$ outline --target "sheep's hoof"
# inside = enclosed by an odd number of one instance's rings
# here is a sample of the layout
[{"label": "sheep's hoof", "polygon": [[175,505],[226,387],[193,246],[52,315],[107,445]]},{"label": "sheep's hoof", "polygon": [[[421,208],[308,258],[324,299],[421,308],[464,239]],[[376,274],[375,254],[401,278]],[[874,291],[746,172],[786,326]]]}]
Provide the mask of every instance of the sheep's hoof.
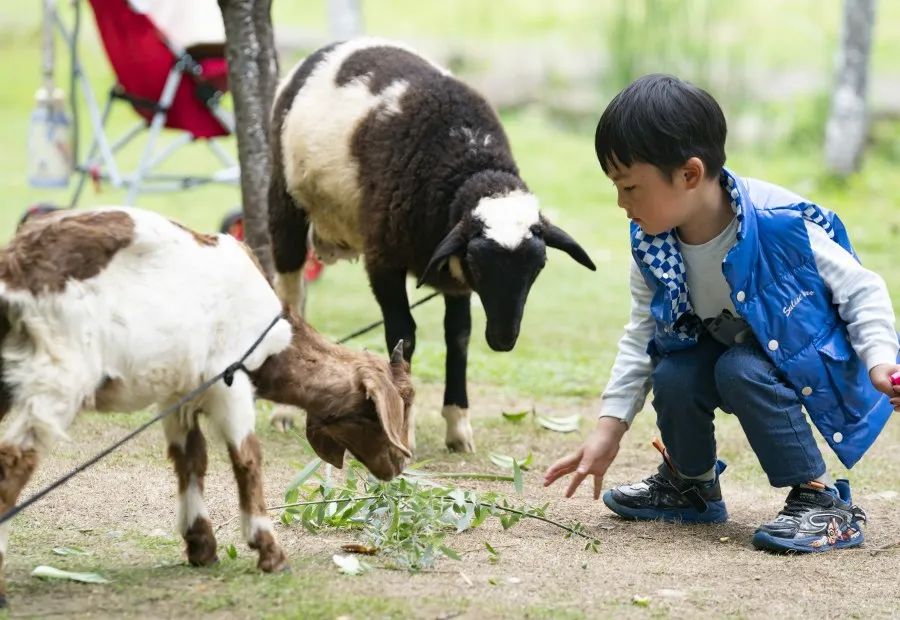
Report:
[{"label": "sheep's hoof", "polygon": [[296,425],[295,420],[295,416],[292,412],[284,411],[274,411],[271,416],[270,423],[277,431],[284,433],[291,429],[295,428]]},{"label": "sheep's hoof", "polygon": [[445,444],[451,452],[455,452],[470,453],[475,452],[474,434],[470,422],[467,409],[464,409],[455,405],[445,405],[442,411],[442,415],[447,423]]}]

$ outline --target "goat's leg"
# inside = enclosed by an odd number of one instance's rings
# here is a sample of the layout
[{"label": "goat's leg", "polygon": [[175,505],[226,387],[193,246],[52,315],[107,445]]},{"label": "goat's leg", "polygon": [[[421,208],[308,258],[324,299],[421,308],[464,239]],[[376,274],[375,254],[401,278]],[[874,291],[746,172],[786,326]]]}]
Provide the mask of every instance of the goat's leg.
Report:
[{"label": "goat's leg", "polygon": [[207,454],[206,441],[196,421],[189,430],[184,427],[178,415],[170,415],[164,421],[164,429],[168,445],[168,454],[173,463],[178,482],[178,524],[179,530],[186,544],[186,551],[189,563],[194,566],[207,566],[218,562],[216,551],[217,545],[203,497],[205,475],[207,468]]},{"label": "goat's leg", "polygon": [[444,328],[446,351],[446,363],[445,386],[442,414],[446,422],[446,445],[451,451],[468,452],[475,452],[474,438],[468,414],[467,386],[466,381],[467,353],[471,328],[470,294],[459,296],[444,295],[445,305]]},{"label": "goat's leg", "polygon": [[268,193],[269,211],[268,223],[276,272],[275,288],[279,298],[301,316],[303,315],[305,296],[303,276],[303,267],[306,260],[308,243],[309,222],[306,212],[296,203],[288,192],[282,165],[273,166]]},{"label": "goat's leg", "polygon": [[[38,459],[38,451],[34,448],[23,449],[20,445],[4,442],[0,444],[0,514],[4,513],[15,505],[22,489],[26,485],[37,465]],[[0,525],[0,607],[7,607],[7,593],[4,572],[9,531],[9,521]]]},{"label": "goat's leg", "polygon": [[231,388],[220,384],[210,390],[206,409],[221,432],[226,443],[237,483],[242,522],[242,532],[250,548],[257,550],[259,554],[258,567],[265,572],[281,571],[288,567],[286,556],[277,542],[266,508],[262,472],[262,455],[259,441],[254,433],[255,413],[251,383],[244,373],[235,376]]}]

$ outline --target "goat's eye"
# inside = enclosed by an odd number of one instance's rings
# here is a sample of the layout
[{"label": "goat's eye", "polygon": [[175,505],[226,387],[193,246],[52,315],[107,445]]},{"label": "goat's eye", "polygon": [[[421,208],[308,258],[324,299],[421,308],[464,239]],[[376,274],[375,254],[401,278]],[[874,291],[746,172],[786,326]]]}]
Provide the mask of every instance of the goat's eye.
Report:
[{"label": "goat's eye", "polygon": [[629,186],[623,187],[623,191],[628,192],[630,192],[634,190],[636,186],[634,185]]}]

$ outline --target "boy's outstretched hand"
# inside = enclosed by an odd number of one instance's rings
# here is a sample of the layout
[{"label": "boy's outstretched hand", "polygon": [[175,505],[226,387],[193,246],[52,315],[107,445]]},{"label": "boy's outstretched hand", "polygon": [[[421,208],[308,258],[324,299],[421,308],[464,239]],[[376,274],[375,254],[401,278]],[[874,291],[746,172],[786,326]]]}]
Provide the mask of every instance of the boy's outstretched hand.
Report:
[{"label": "boy's outstretched hand", "polygon": [[900,385],[893,385],[891,381],[891,375],[900,372],[900,364],[880,364],[873,367],[869,372],[870,379],[874,387],[881,392],[891,397],[890,402],[896,411],[900,411]]},{"label": "boy's outstretched hand", "polygon": [[594,475],[594,500],[600,497],[603,477],[618,453],[621,438],[627,429],[626,423],[616,418],[600,417],[595,428],[577,451],[560,459],[548,468],[544,475],[544,487],[549,486],[559,478],[571,472],[575,472],[566,491],[565,497],[571,497],[582,482],[589,475]]}]

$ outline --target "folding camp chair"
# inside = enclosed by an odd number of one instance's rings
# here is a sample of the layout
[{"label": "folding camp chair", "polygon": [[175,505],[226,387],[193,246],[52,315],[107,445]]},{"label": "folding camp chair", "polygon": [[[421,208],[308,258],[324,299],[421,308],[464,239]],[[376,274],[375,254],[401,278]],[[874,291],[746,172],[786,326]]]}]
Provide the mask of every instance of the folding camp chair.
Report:
[{"label": "folding camp chair", "polygon": [[[143,8],[135,0],[88,0],[94,14],[99,34],[117,81],[110,91],[102,113],[78,61],[73,32],[66,31],[60,19],[56,20],[73,53],[73,81],[79,82],[93,136],[86,158],[75,167],[81,175],[70,204],[76,205],[88,177],[97,182],[108,182],[117,188],[128,188],[125,204],[133,204],[139,192],[177,190],[208,183],[239,183],[239,166],[217,142],[218,138],[230,135],[234,129],[233,119],[220,106],[220,99],[227,90],[227,65],[224,55],[224,30],[215,0],[148,0]],[[177,150],[191,142],[201,142],[209,147],[222,168],[209,175],[158,173],[159,166]],[[107,137],[105,129],[112,105],[118,101],[128,102],[141,119],[114,142]],[[135,169],[127,173],[115,159],[115,154],[142,134],[147,135],[145,144]],[[164,128],[178,131],[178,135],[157,152],[156,147]],[[206,39],[190,39],[192,24],[197,27]]]}]

